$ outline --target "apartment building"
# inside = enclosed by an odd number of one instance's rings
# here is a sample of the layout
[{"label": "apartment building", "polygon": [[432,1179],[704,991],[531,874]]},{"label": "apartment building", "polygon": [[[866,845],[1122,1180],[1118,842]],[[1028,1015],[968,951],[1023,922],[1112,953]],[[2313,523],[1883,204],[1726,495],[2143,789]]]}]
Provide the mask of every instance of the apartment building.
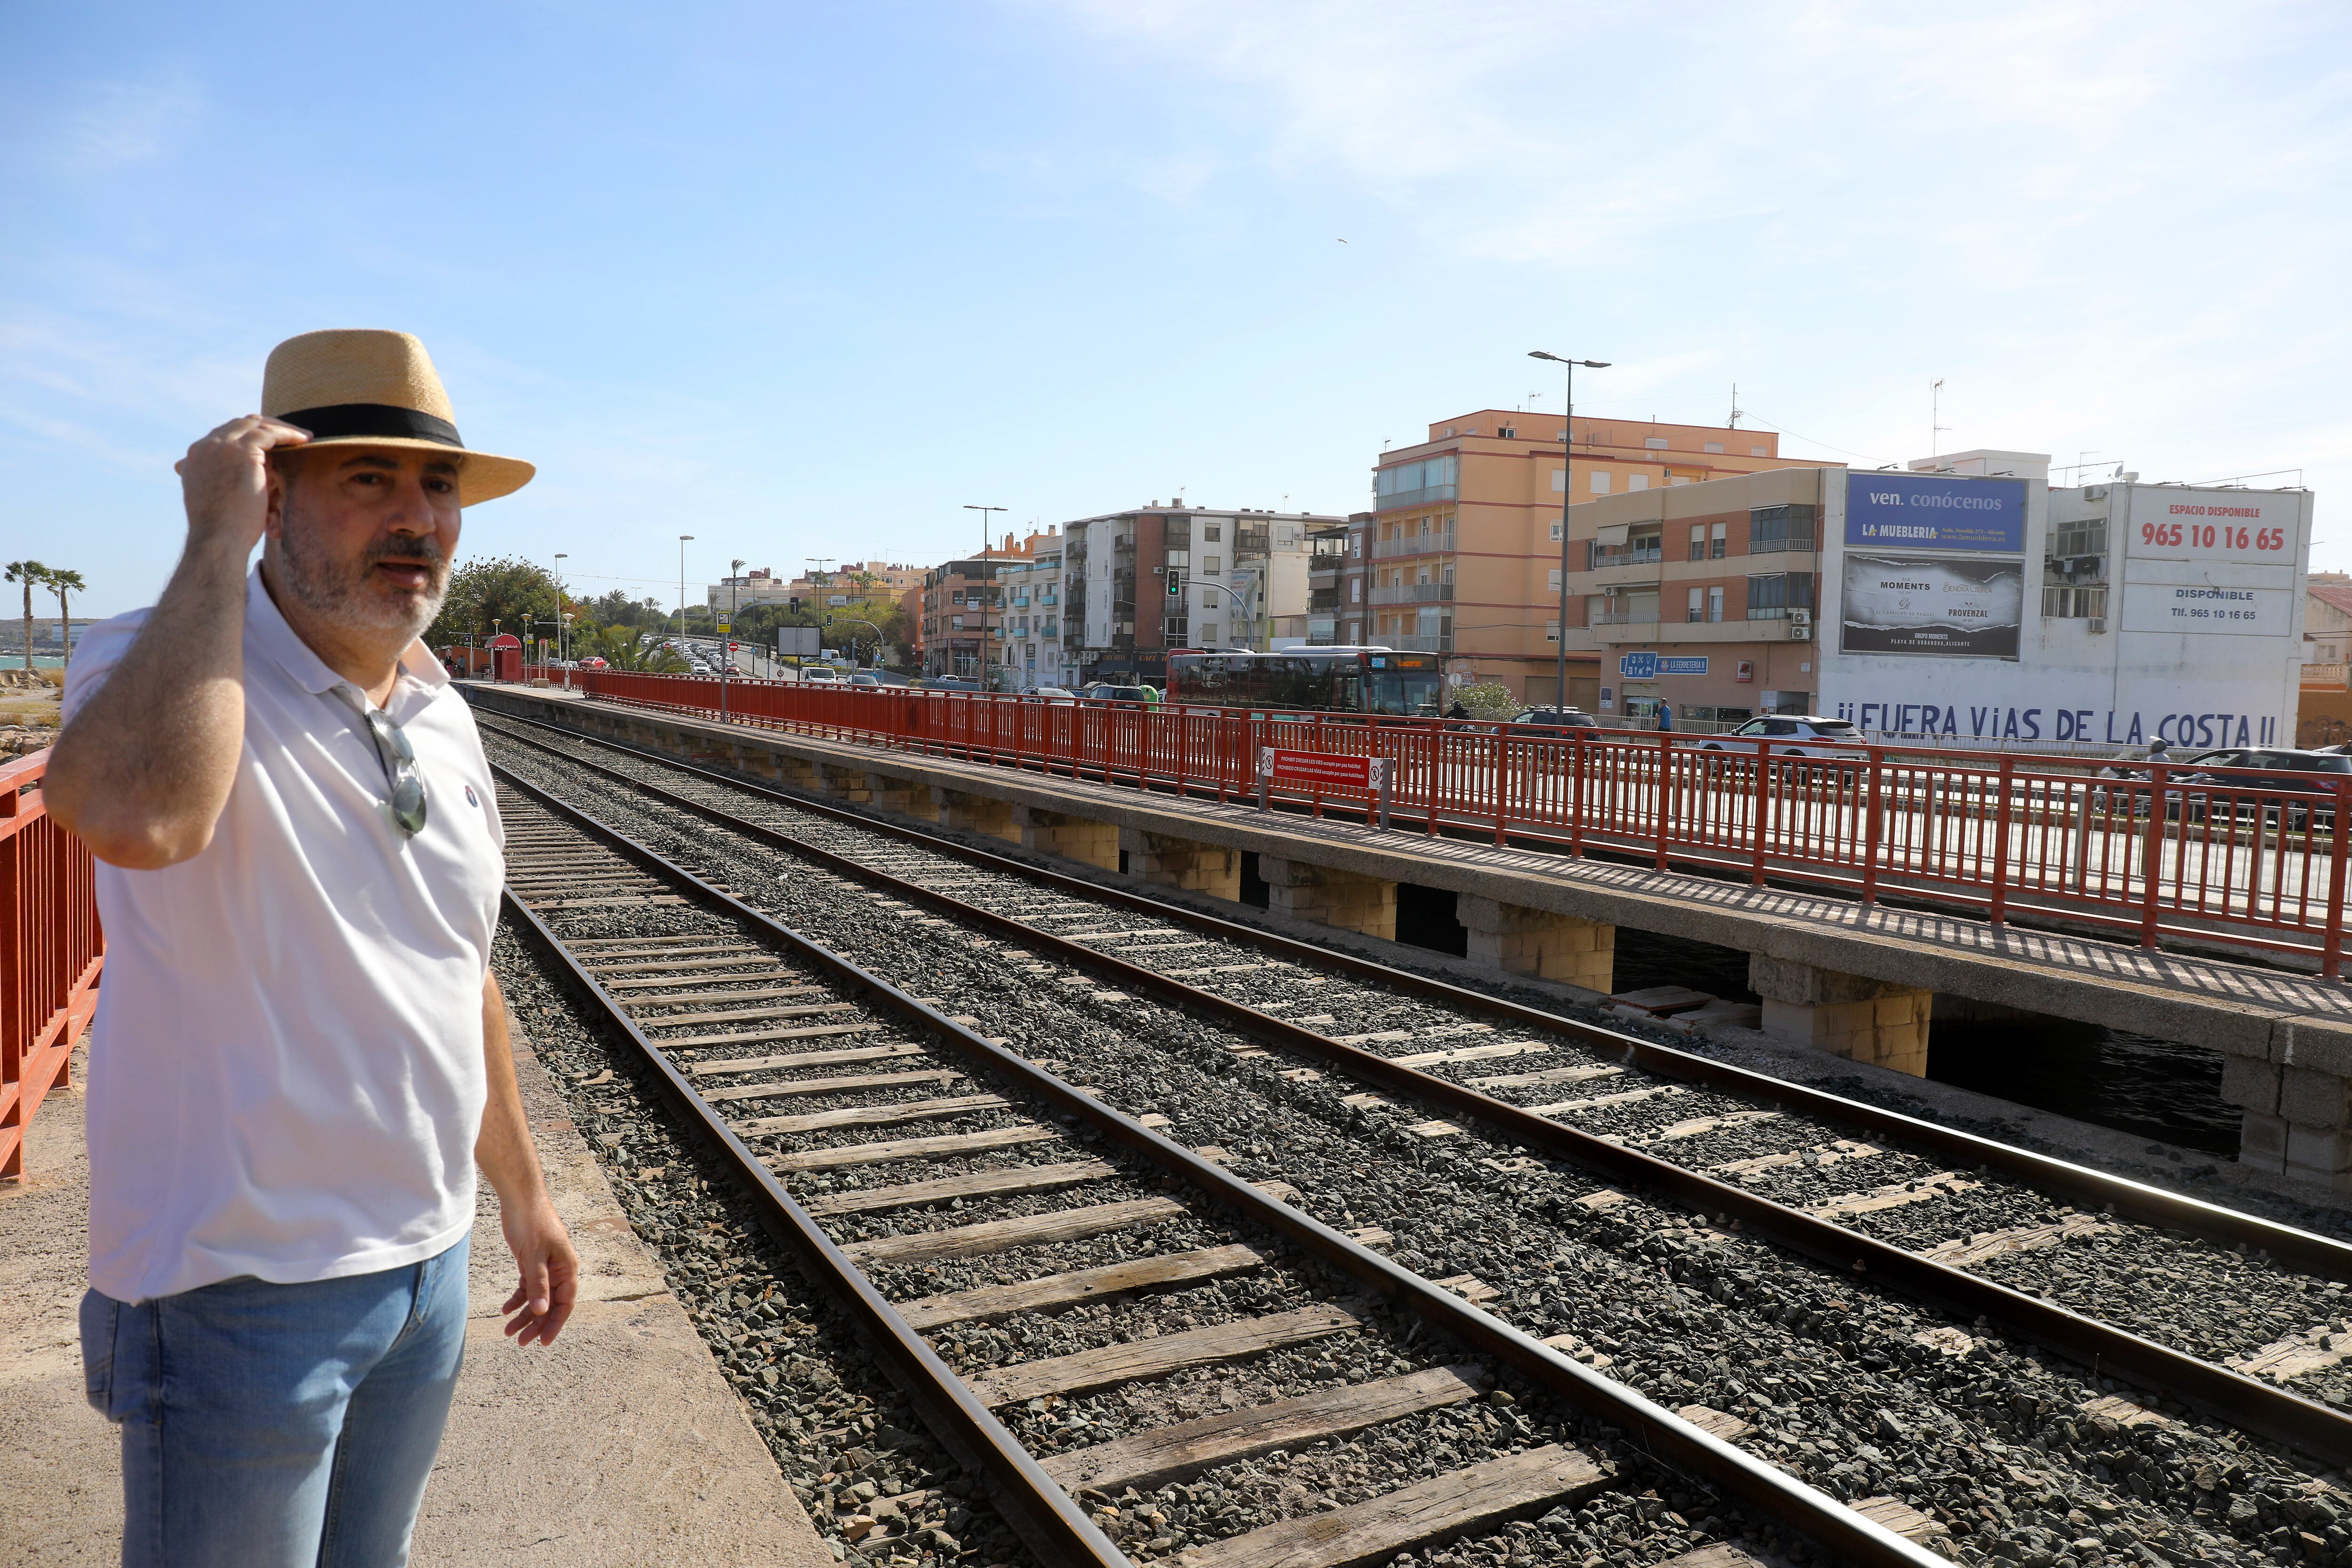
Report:
[{"label": "apartment building", "polygon": [[1963,745],[2271,745],[2294,733],[2308,602],[2305,583],[2313,500],[2308,490],[2143,483],[2134,474],[2104,483],[2053,489],[2045,454],[1985,448],[1916,460],[1900,469],[1790,468],[1587,501],[1570,510],[1570,590],[1584,624],[1570,629],[1570,649],[1600,654],[1598,710],[1621,723],[1654,724],[1668,708],[1677,731],[1719,731],[1760,714],[1819,712],[1850,720],[1870,734]]},{"label": "apartment building", "polygon": [[1063,648],[1062,581],[1064,540],[1058,530],[1050,529],[1016,542],[1014,535],[976,555],[943,563],[923,574],[919,616],[919,651],[925,675],[978,678],[985,668],[991,689],[1022,690],[1066,683],[1071,675]]},{"label": "apartment building", "polygon": [[900,563],[873,561],[845,563],[786,580],[767,567],[753,570],[740,577],[726,577],[706,587],[706,604],[715,610],[729,606],[746,607],[755,604],[782,604],[799,608],[814,608],[822,595],[831,606],[841,607],[864,600],[894,599],[922,585],[926,569]]},{"label": "apartment building", "polygon": [[[1333,574],[1343,598],[1334,605],[1332,638],[1449,655],[1448,674],[1462,679],[1500,680],[1528,703],[1549,703],[1558,694],[1560,513],[1568,496],[1567,458],[1572,459],[1577,500],[1642,496],[1745,474],[1817,467],[1811,460],[1781,458],[1776,432],[1576,416],[1571,428],[1557,416],[1487,409],[1429,426],[1425,442],[1382,453],[1374,468],[1374,510],[1351,520],[1350,548]],[[1568,700],[1591,708],[1602,685],[1600,645],[1579,636],[1581,609],[1571,605]]]},{"label": "apartment building", "polygon": [[1322,515],[1189,507],[1180,499],[1065,523],[1066,653],[1082,679],[1165,684],[1167,651],[1183,647],[1247,647],[1265,650],[1310,640],[1311,564],[1317,558],[1309,535],[1346,530],[1346,519]]},{"label": "apartment building", "polygon": [[1594,712],[1639,727],[1657,723],[1662,706],[1671,705],[1677,729],[1701,730],[1744,721],[1760,712],[1807,712],[1819,686],[1814,626],[1820,602],[1821,531],[1829,487],[1843,483],[1845,468],[1802,467],[1601,497],[1570,508],[1569,657],[1592,661],[1591,689],[1570,693]]}]

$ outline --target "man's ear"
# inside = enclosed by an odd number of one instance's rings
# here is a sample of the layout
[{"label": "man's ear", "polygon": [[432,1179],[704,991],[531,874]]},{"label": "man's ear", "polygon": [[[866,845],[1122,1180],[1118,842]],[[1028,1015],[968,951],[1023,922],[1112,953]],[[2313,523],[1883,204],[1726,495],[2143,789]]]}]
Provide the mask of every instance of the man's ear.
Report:
[{"label": "man's ear", "polygon": [[266,468],[267,484],[266,509],[264,539],[276,540],[281,536],[285,512],[292,479],[278,462],[270,461]]}]

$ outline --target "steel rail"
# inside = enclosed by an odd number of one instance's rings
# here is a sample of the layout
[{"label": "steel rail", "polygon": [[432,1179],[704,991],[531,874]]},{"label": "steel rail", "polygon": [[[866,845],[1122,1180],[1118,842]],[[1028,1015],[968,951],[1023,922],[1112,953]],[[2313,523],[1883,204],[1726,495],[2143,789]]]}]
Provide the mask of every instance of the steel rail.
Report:
[{"label": "steel rail", "polygon": [[[1000,855],[919,827],[908,826],[625,742],[501,711],[499,717],[612,750],[854,826],[1077,894],[1467,1011],[1565,1034],[1650,1073],[1775,1102],[1822,1120],[1896,1139],[1949,1159],[1996,1170],[2046,1192],[2159,1227],[2177,1229],[2221,1245],[2253,1247],[2315,1274],[2352,1282],[2352,1244],[1860,1100],[1853,1100],[1353,954],[1165,901],[1159,898]],[[540,741],[502,731],[511,739],[581,763]],[[617,780],[638,784],[635,776],[582,762]]]},{"label": "steel rail", "polygon": [[763,1226],[838,1304],[859,1334],[880,1354],[894,1382],[907,1395],[933,1434],[966,1470],[981,1477],[1002,1516],[1040,1558],[1060,1568],[1127,1568],[1129,1560],[1070,1500],[919,1333],[912,1330],[710,1104],[701,1097],[537,914],[508,889],[503,899],[510,913],[563,965],[574,985],[598,1004],[607,1022],[625,1034],[675,1104],[726,1157],[739,1180],[758,1205]]},{"label": "steel rail", "polygon": [[[1244,1219],[1283,1238],[1467,1347],[1507,1363],[1546,1391],[1632,1435],[1645,1452],[1790,1527],[1856,1568],[1950,1568],[1945,1561],[1774,1466],[1721,1439],[1272,1195],[1012,1052],[553,794],[494,763],[497,778],[686,891],[697,903],[743,921],[782,943],[840,984],[945,1042],[975,1067],[1017,1085],[1069,1121],[1085,1123]],[[895,1350],[892,1363],[928,1384],[953,1373],[833,1245],[751,1152],[566,952],[564,959],[574,975],[625,1027],[672,1091],[688,1097],[695,1118],[724,1142],[796,1247],[823,1260],[827,1277],[852,1281],[860,1324]],[[952,1432],[996,1436],[1018,1450],[1013,1437],[959,1384],[919,1410],[949,1419]],[[1057,1489],[1037,1522],[1101,1536]],[[1052,1486],[1027,1454],[996,1456],[1003,1476]],[[1125,1563],[1104,1540],[1108,1563]],[[553,935],[526,910],[544,941]]]},{"label": "steel rail", "polygon": [[1633,1149],[1630,1149],[1144,968],[881,871],[782,832],[613,770],[553,752],[642,794],[982,927],[1110,976],[1118,984],[1210,1016],[1265,1043],[1320,1058],[1351,1076],[1484,1122],[1505,1137],[1622,1184],[1634,1184],[1727,1224],[1737,1224],[1814,1261],[1874,1279],[1965,1321],[1979,1317],[2104,1375],[2121,1375],[2336,1468],[2352,1463],[2352,1416],[2136,1334]]}]

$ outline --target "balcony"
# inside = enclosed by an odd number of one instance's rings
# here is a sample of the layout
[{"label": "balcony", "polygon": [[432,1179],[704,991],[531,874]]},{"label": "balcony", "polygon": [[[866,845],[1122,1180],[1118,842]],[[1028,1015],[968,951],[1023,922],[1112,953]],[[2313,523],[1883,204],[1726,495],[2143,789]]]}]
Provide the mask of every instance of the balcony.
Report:
[{"label": "balcony", "polygon": [[1442,501],[1451,501],[1457,499],[1458,484],[1444,484],[1407,491],[1399,491],[1376,498],[1375,510],[1380,512],[1408,509]]},{"label": "balcony", "polygon": [[1375,560],[1405,556],[1452,553],[1454,547],[1454,533],[1450,530],[1444,532],[1390,540],[1375,540],[1370,542],[1370,556]]},{"label": "balcony", "polygon": [[1654,604],[1645,606],[1602,610],[1590,617],[1589,624],[1593,626],[1608,626],[1639,625],[1659,625],[1660,621],[1657,606]]},{"label": "balcony", "polygon": [[1375,605],[1391,605],[1451,603],[1455,595],[1453,583],[1432,583],[1371,588],[1368,593],[1368,602]]}]

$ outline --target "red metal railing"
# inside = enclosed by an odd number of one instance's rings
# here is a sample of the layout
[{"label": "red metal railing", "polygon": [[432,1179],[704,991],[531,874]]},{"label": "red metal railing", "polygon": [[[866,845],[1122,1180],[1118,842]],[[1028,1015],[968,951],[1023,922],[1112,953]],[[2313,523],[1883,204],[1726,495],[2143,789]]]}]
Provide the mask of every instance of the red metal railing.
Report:
[{"label": "red metal railing", "polygon": [[45,750],[0,768],[0,1177],[22,1176],[26,1131],[48,1089],[66,1081],[70,1052],[95,1009],[104,947],[94,891],[94,864],[88,848],[47,815],[40,791],[48,754]]},{"label": "red metal railing", "polygon": [[[2191,941],[2278,954],[2336,977],[2341,963],[2352,775],[2311,774],[2309,789],[2271,787],[2249,771],[1856,745],[1801,756],[1790,743],[1615,730],[1534,737],[1471,723],[1327,715],[1269,717],[1227,709],[1087,702],[901,688],[851,688],[745,679],[726,682],[730,720],[815,736],[1232,801],[1254,796],[1261,747],[1389,758],[1393,821],[1425,833],[1473,831],[1677,868],[1834,892],[1871,903],[1893,896],[2001,922],[2020,915],[2112,931],[2147,945]],[[716,712],[720,683],[708,678],[574,671],[574,688],[606,700],[677,711]],[[1276,784],[1278,797],[1361,815],[1371,802],[1360,788]]]}]

